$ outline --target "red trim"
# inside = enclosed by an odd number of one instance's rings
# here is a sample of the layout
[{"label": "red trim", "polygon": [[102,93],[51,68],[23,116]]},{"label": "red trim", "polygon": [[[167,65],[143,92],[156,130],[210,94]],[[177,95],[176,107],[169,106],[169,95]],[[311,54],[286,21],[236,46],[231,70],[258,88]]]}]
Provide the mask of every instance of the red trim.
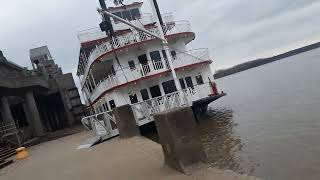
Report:
[{"label": "red trim", "polygon": [[[158,76],[162,75],[171,71],[172,70],[166,70],[166,71],[159,73],[148,76],[147,76],[137,79],[133,81],[128,82],[114,87],[107,90],[100,94],[98,98],[87,107],[91,107],[94,104],[100,99],[108,93],[124,86],[126,86],[135,83],[139,81],[149,79]],[[183,69],[188,68],[199,65],[206,64],[211,64],[212,62],[212,60],[209,60],[205,61],[188,65],[177,68],[174,69],[177,71],[179,71]]]},{"label": "red trim", "polygon": [[[113,50],[105,53],[96,58],[91,64],[89,68],[90,70],[92,66],[92,65],[102,58],[110,54],[123,49],[128,48],[132,46],[136,46],[137,45],[146,43],[152,41],[157,40],[155,39],[150,39],[148,40],[139,42],[127,45],[128,46],[124,46]],[[194,33],[192,32],[182,32],[184,33],[180,33],[169,35],[167,35],[166,38],[171,38],[175,36],[182,35],[194,35]]]},{"label": "red trim", "polygon": [[[110,40],[110,37],[106,37],[102,38],[89,41],[87,41],[80,43],[82,49],[83,48],[85,49],[86,47],[95,45],[100,42],[105,42],[106,40]],[[131,32],[131,30],[129,29],[123,29],[125,30],[120,30],[116,32],[115,31],[115,36],[117,36],[125,34]],[[146,29],[154,27],[154,24],[156,23],[152,23],[150,24],[144,25],[144,26]]]}]

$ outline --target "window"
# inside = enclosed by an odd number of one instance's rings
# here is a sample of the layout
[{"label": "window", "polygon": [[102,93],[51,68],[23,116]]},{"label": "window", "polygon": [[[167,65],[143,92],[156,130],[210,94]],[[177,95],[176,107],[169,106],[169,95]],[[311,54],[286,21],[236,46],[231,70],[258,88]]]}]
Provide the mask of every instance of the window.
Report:
[{"label": "window", "polygon": [[161,93],[160,88],[157,84],[156,86],[150,87],[150,90],[152,98],[159,97],[161,96]]},{"label": "window", "polygon": [[152,51],[154,52],[150,52],[150,56],[152,60],[157,61],[157,60],[161,60],[161,57],[159,51]]},{"label": "window", "polygon": [[165,59],[166,67],[169,68],[170,68],[170,67],[167,57],[165,50],[162,50],[163,58]]},{"label": "window", "polygon": [[133,20],[140,19],[141,17],[139,9],[133,9],[131,10],[130,11],[131,15]]},{"label": "window", "polygon": [[193,85],[192,78],[190,77],[186,77],[185,80],[188,88],[189,87],[193,87]]},{"label": "window", "polygon": [[128,61],[129,66],[130,70],[135,70],[136,69],[134,61],[132,60],[133,61]]},{"label": "window", "polygon": [[132,17],[131,16],[130,11],[123,11],[122,13],[123,19],[130,21],[132,21]]},{"label": "window", "polygon": [[147,89],[143,89],[140,91],[143,101],[145,101],[149,99],[148,89],[147,91]]},{"label": "window", "polygon": [[114,100],[110,100],[109,103],[111,109],[112,109],[116,108],[116,105]]},{"label": "window", "polygon": [[172,81],[168,81],[163,83],[162,84],[165,94],[169,94],[174,92],[177,91],[174,80],[170,80]]},{"label": "window", "polygon": [[180,80],[179,78],[180,85],[182,89],[186,89],[186,86],[183,78],[181,78]]},{"label": "window", "polygon": [[161,56],[159,51],[154,51],[150,53],[150,56],[153,62],[153,65],[155,70],[162,69],[163,67],[162,61],[161,60]]},{"label": "window", "polygon": [[129,97],[131,104],[133,104],[138,103],[138,99],[136,94],[131,94],[133,95],[129,95]]},{"label": "window", "polygon": [[198,85],[204,84],[203,79],[201,75],[198,75],[194,78],[196,78],[196,81]]},{"label": "window", "polygon": [[148,62],[147,55],[145,54],[138,56],[139,63],[143,66],[142,67],[141,73],[144,75],[148,74],[150,72],[150,68],[148,64]]},{"label": "window", "polygon": [[140,62],[143,66],[144,65],[148,63],[148,59],[146,54],[144,54],[139,56],[138,55],[139,64]]},{"label": "window", "polygon": [[174,59],[178,58],[177,57],[176,51],[171,51],[172,58]]},{"label": "window", "polygon": [[[121,12],[115,12],[117,13],[112,13],[115,15],[119,17],[123,18]],[[114,21],[116,24],[120,22],[119,21],[115,19],[114,20]]]},{"label": "window", "polygon": [[115,75],[116,73],[113,65],[111,65],[110,70],[107,71],[107,74],[110,75]]},{"label": "window", "polygon": [[162,52],[164,59],[168,59],[167,58],[165,50],[162,50]]},{"label": "window", "polygon": [[102,106],[99,106],[99,109],[101,113],[104,112],[104,111]]},{"label": "window", "polygon": [[103,105],[105,109],[105,111],[109,111],[108,104],[107,103],[103,103],[105,104]]}]

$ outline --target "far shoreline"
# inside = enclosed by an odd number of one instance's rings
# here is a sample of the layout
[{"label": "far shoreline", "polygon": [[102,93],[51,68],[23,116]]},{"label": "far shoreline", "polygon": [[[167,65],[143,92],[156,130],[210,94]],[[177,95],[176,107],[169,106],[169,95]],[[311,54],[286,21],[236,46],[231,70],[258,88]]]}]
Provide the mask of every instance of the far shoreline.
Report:
[{"label": "far shoreline", "polygon": [[217,79],[223,78],[223,77],[238,73],[244,71],[267,64],[277,61],[306,52],[316,49],[320,47],[320,42],[318,42],[313,44],[312,44],[299,48],[293,50],[274,56],[267,58],[262,58],[250,61],[245,62],[237,65],[230,68],[219,70],[214,74],[214,78]]}]

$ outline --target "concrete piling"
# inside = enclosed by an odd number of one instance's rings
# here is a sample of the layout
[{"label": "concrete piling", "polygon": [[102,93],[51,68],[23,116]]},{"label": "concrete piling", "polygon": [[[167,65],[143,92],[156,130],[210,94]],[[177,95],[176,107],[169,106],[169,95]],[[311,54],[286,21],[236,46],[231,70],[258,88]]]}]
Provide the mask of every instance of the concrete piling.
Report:
[{"label": "concrete piling", "polygon": [[191,166],[197,163],[201,163],[206,162],[207,157],[206,156],[204,149],[200,140],[199,130],[197,126],[195,118],[192,111],[191,107],[184,107],[182,108],[178,108],[168,111],[156,114],[154,116],[155,121],[159,137],[160,143],[162,146],[165,158],[165,164],[181,172],[186,173],[188,166]]},{"label": "concrete piling", "polygon": [[120,138],[130,138],[135,136],[139,136],[140,134],[139,128],[136,122],[133,111],[130,105],[123,105],[125,106],[118,107],[114,109],[114,115],[118,126],[119,134]]}]

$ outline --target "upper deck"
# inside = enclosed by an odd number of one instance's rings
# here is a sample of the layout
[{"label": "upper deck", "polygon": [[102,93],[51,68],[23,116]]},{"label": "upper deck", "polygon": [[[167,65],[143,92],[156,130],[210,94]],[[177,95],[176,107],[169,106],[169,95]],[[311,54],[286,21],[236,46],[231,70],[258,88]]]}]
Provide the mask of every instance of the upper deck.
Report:
[{"label": "upper deck", "polygon": [[[79,32],[78,37],[79,41],[83,47],[90,46],[90,44],[92,44],[108,39],[108,37],[105,32],[102,32],[99,27],[95,27],[97,28],[93,28],[85,30]],[[130,20],[130,22],[137,26],[149,27],[155,24],[155,18],[150,13],[140,14],[139,18]],[[122,23],[116,22],[112,18],[112,23],[117,36],[118,35],[124,34],[127,32],[131,31],[131,29],[129,26]],[[174,17],[172,13],[165,13],[167,14],[162,14],[162,16],[164,23],[169,24],[174,22]]]}]

